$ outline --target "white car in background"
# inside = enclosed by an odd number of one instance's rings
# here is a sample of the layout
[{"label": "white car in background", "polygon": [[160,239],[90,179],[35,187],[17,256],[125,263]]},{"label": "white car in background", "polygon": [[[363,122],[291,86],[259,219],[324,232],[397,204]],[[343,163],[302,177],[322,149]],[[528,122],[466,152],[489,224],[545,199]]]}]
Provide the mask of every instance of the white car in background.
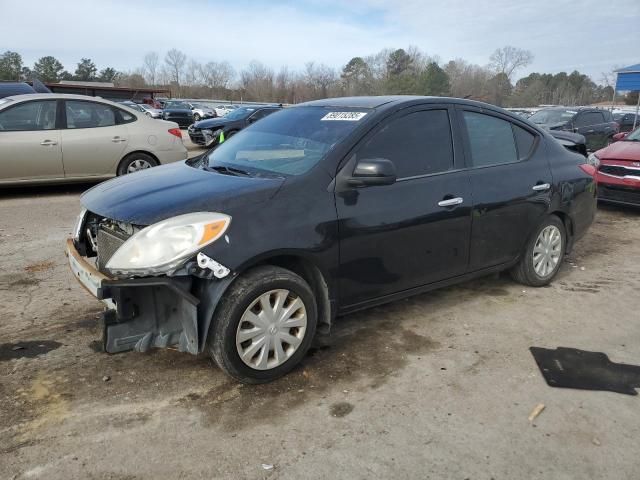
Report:
[{"label": "white car in background", "polygon": [[185,159],[187,154],[178,125],[164,120],[155,120],[143,113],[101,98],[79,95],[53,94],[25,94],[0,99],[0,186],[34,183],[60,183],[78,181],[99,180]]},{"label": "white car in background", "polygon": [[223,117],[227,114],[239,107],[232,105],[219,105],[214,108],[214,109],[218,117]]}]

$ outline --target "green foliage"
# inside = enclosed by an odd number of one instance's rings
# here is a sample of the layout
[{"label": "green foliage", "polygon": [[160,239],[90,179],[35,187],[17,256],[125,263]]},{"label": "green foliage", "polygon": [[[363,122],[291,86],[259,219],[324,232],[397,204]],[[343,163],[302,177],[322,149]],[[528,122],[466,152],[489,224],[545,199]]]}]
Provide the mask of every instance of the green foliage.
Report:
[{"label": "green foliage", "polygon": [[0,57],[0,80],[14,81],[18,81],[21,79],[22,67],[22,57],[17,52],[9,51],[5,51]]},{"label": "green foliage", "polygon": [[430,62],[424,71],[420,75],[419,80],[419,86],[418,93],[420,94],[434,96],[446,96],[450,95],[450,86],[449,77],[445,71],[435,62]]},{"label": "green foliage", "polygon": [[115,81],[119,74],[114,68],[108,67],[101,70],[98,76],[98,80],[102,82],[113,82]]},{"label": "green foliage", "polygon": [[63,65],[53,56],[46,56],[40,58],[34,65],[33,72],[38,79],[44,82],[58,82],[64,69]]},{"label": "green foliage", "polygon": [[85,81],[92,81],[96,80],[97,68],[91,59],[87,58],[82,58],[78,64],[74,76],[74,80]]}]

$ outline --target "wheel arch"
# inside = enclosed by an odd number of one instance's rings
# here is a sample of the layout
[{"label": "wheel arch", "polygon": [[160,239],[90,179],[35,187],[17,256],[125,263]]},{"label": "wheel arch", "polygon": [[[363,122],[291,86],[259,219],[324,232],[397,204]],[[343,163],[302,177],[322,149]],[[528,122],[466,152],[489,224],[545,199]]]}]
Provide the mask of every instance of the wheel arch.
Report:
[{"label": "wheel arch", "polygon": [[157,165],[157,166],[162,164],[161,163],[159,159],[156,155],[149,151],[140,149],[135,150],[127,153],[117,162],[116,167],[116,175],[119,170],[121,166],[128,158],[134,154],[139,153],[141,153],[149,156],[153,158]]},{"label": "wheel arch", "polygon": [[245,263],[236,270],[232,278],[226,278],[220,281],[209,282],[208,286],[204,284],[199,296],[202,301],[202,308],[199,315],[199,331],[198,340],[200,351],[204,350],[209,333],[211,322],[217,312],[220,300],[231,285],[244,274],[255,267],[269,265],[280,267],[289,270],[303,278],[310,286],[316,300],[316,305],[318,314],[317,331],[323,334],[328,334],[337,312],[331,283],[328,274],[321,269],[312,259],[300,252],[279,251],[265,254]]},{"label": "wheel arch", "polygon": [[574,233],[574,226],[573,221],[570,215],[566,212],[562,210],[554,210],[548,215],[554,215],[558,217],[562,222],[565,228],[565,232],[567,236],[567,240],[566,244],[565,253],[570,253],[571,249],[573,245]]}]

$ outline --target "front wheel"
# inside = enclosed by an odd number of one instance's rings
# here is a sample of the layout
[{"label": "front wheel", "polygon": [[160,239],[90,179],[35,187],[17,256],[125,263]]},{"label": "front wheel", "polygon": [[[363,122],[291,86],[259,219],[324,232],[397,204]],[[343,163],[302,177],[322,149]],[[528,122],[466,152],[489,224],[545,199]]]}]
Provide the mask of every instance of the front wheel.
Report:
[{"label": "front wheel", "polygon": [[157,161],[149,155],[141,152],[137,152],[129,155],[122,160],[117,171],[117,175],[119,176],[150,168],[158,165]]},{"label": "front wheel", "polygon": [[207,342],[210,355],[223,371],[240,382],[252,384],[266,383],[284,375],[293,369],[305,355],[315,334],[317,319],[316,302],[311,289],[305,280],[291,271],[276,266],[261,266],[253,269],[237,279],[231,286],[219,304],[212,322]]},{"label": "front wheel", "polygon": [[201,118],[201,116],[197,113],[193,115],[193,120],[194,122],[198,122]]},{"label": "front wheel", "polygon": [[566,248],[566,230],[562,221],[556,215],[550,215],[534,233],[528,242],[524,253],[520,261],[511,271],[512,277],[517,281],[526,285],[537,287],[549,284],[559,271]]}]

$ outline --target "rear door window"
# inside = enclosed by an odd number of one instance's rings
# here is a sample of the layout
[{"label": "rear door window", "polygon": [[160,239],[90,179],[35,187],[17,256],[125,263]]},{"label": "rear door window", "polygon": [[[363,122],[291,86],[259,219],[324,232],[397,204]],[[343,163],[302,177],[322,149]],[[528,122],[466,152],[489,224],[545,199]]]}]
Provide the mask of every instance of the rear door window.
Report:
[{"label": "rear door window", "polygon": [[437,109],[414,112],[391,121],[373,135],[358,152],[358,159],[365,159],[384,158],[394,162],[398,179],[443,172],[453,168],[454,160],[451,131],[448,112],[444,109]]},{"label": "rear door window", "polygon": [[21,103],[13,107],[3,110],[0,114],[0,131],[30,131],[51,130],[55,129],[56,122],[57,102],[53,100],[45,101],[33,101]]},{"label": "rear door window", "polygon": [[[471,111],[464,111],[463,116],[467,131],[471,156],[471,163],[473,167],[479,167],[491,165],[513,163],[525,157],[519,157],[514,134],[511,122],[493,116]],[[525,131],[520,133],[522,149],[526,151],[527,143],[534,139],[527,139]],[[531,142],[529,149],[533,146]]]},{"label": "rear door window", "polygon": [[94,128],[112,126],[116,124],[116,117],[114,109],[108,105],[95,102],[67,100],[65,101],[66,107],[67,129]]}]

